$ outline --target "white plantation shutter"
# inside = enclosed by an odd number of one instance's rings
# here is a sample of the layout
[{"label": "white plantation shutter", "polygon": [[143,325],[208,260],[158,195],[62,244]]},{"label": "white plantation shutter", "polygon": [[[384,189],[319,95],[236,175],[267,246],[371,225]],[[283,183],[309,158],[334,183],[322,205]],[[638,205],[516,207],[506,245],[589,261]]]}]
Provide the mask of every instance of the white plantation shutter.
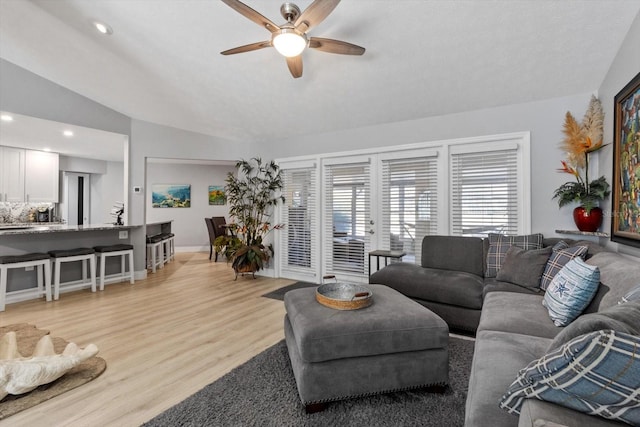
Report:
[{"label": "white plantation shutter", "polygon": [[369,232],[370,204],[370,164],[366,163],[350,164],[326,165],[323,184],[324,198],[323,214],[324,218],[324,247],[325,271],[329,273],[343,273],[361,275],[367,271],[368,260],[364,253],[368,253],[370,236]]},{"label": "white plantation shutter", "polygon": [[316,257],[315,241],[318,235],[316,196],[317,189],[316,184],[316,168],[315,166],[302,168],[282,170],[283,182],[283,194],[285,198],[283,209],[283,222],[287,225],[281,234],[281,247],[284,251],[282,269],[292,271],[313,271],[315,267]]},{"label": "white plantation shutter", "polygon": [[409,159],[394,159],[382,161],[382,202],[381,234],[382,249],[401,250],[407,253],[405,261],[414,261],[419,264],[421,259],[422,238],[426,235],[437,234],[438,226],[438,199],[437,195],[438,185],[438,179],[437,156]]},{"label": "white plantation shutter", "polygon": [[513,146],[503,149],[479,152],[452,152],[450,157],[451,207],[451,234],[469,236],[485,236],[489,233],[518,234],[519,214],[521,208],[519,204],[520,198],[518,192],[518,146]]}]

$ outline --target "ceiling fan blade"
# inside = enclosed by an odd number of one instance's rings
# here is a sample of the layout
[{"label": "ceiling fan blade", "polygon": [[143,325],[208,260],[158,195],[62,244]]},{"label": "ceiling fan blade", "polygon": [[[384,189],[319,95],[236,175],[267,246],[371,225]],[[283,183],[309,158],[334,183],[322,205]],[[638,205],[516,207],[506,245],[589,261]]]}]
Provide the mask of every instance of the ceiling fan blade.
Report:
[{"label": "ceiling fan blade", "polygon": [[[340,1],[341,0],[315,0],[312,4],[307,7],[297,19],[294,24],[299,31],[304,32],[320,23],[333,11]],[[302,25],[304,27],[297,28]]]},{"label": "ceiling fan blade", "polygon": [[226,4],[236,11],[252,21],[265,28],[272,33],[279,30],[279,26],[275,24],[270,20],[261,14],[250,7],[243,3],[238,0],[221,0]]},{"label": "ceiling fan blade", "polygon": [[303,69],[302,56],[303,55],[299,55],[295,57],[288,57],[286,58],[288,67],[291,73],[294,78],[298,78],[302,76]]},{"label": "ceiling fan blade", "polygon": [[324,38],[310,37],[309,40],[309,48],[313,48],[322,51],[335,54],[356,55],[361,55],[365,53],[365,48],[349,43],[342,41]]},{"label": "ceiling fan blade", "polygon": [[247,52],[256,50],[268,47],[271,47],[271,41],[263,41],[249,44],[234,48],[221,52],[222,55],[229,55]]}]

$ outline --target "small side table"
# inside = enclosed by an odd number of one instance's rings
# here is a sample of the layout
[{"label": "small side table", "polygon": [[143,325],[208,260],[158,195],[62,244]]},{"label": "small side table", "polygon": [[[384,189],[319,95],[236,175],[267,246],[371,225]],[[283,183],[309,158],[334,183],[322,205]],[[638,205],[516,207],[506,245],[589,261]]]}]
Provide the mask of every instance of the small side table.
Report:
[{"label": "small side table", "polygon": [[380,270],[380,258],[383,258],[385,262],[384,266],[388,265],[390,259],[396,259],[401,261],[406,254],[406,253],[401,251],[385,250],[376,250],[368,253],[369,257],[369,277],[372,274],[371,269],[371,258],[376,257],[377,270]]}]

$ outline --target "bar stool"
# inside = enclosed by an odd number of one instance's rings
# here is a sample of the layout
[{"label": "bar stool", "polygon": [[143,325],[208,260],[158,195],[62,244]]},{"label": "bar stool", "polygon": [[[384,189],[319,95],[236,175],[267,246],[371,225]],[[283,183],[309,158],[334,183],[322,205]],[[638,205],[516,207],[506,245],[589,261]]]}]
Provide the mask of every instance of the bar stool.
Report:
[{"label": "bar stool", "polygon": [[146,246],[147,250],[147,268],[151,268],[153,273],[155,273],[157,268],[163,268],[164,262],[164,245],[162,237],[160,234],[152,236],[147,236],[146,240],[147,242]]},{"label": "bar stool", "polygon": [[[51,301],[51,276],[50,255],[42,253],[29,253],[21,255],[0,256],[0,311],[4,311],[7,291],[8,269],[19,268],[35,267],[37,272],[38,297],[44,292],[46,296],[46,301]],[[44,272],[44,282],[43,279],[43,270]]]},{"label": "bar stool", "polygon": [[[100,284],[100,291],[104,290],[105,276],[106,258],[113,256],[120,256],[121,260],[121,271],[119,275],[115,275],[109,278],[110,280],[117,281],[121,281],[129,279],[130,283],[134,284],[134,271],[133,250],[133,246],[128,244],[115,244],[117,245],[101,246],[95,246],[94,249],[99,260],[100,270],[99,280]],[[127,255],[129,259],[129,269],[127,273],[126,269],[126,259]]]},{"label": "bar stool", "polygon": [[175,258],[174,233],[161,233],[163,248],[163,263],[167,263],[173,260]]},{"label": "bar stool", "polygon": [[[53,296],[54,300],[58,300],[59,296],[60,286],[63,285],[69,289],[73,289],[83,287],[87,285],[91,285],[91,291],[96,293],[96,263],[95,250],[91,248],[77,248],[68,250],[57,250],[49,251],[49,255],[53,258],[53,267],[54,276],[53,285],[54,289]],[[82,262],[82,278],[80,282],[75,281],[61,282],[60,280],[62,264],[70,262],[77,262],[78,261]],[[87,261],[89,264],[89,276],[87,276]]]}]

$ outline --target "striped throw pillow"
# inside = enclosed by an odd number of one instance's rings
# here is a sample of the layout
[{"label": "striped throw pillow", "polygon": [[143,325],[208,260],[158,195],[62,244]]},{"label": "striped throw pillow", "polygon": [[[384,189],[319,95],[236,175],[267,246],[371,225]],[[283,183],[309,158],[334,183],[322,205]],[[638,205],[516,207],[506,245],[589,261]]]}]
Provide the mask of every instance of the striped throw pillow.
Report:
[{"label": "striped throw pillow", "polygon": [[627,423],[636,426],[640,426],[640,337],[611,330],[600,330],[577,337],[555,350],[532,362],[518,373],[518,377],[510,386],[499,403],[500,407],[511,413],[519,414],[525,398],[533,398],[558,404],[581,412]]},{"label": "striped throw pillow", "polygon": [[581,245],[570,247],[565,241],[561,241],[552,247],[552,254],[548,260],[540,282],[540,289],[546,290],[552,280],[567,262],[574,258],[579,257],[584,259],[588,251],[588,247]]}]

